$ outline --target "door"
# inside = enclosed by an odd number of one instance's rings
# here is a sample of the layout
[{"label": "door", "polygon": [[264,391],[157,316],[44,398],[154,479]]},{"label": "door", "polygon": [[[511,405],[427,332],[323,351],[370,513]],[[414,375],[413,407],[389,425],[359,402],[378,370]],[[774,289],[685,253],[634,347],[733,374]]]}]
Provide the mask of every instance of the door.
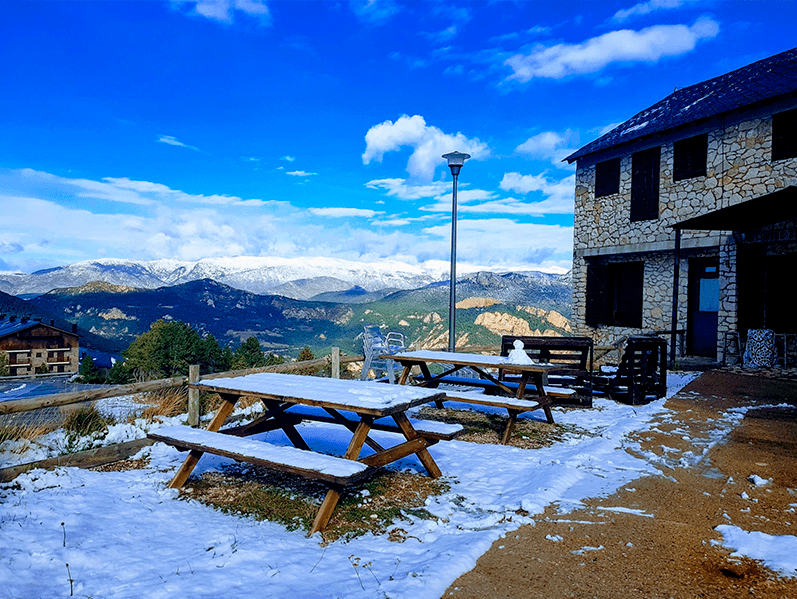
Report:
[{"label": "door", "polygon": [[689,276],[687,338],[687,354],[692,355],[716,358],[717,352],[718,317],[720,289],[718,276],[719,272],[718,258],[689,259]]}]

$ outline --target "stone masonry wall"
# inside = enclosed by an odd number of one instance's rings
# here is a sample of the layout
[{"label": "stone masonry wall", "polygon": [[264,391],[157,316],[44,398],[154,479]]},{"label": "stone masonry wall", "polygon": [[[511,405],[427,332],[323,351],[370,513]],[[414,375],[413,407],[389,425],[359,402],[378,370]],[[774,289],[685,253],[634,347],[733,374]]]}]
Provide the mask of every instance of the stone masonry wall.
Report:
[{"label": "stone masonry wall", "polygon": [[[646,244],[663,244],[673,248],[675,236],[672,224],[767,194],[797,183],[797,159],[771,161],[772,125],[771,115],[726,122],[708,132],[707,176],[673,181],[673,138],[661,144],[659,218],[636,222],[630,221],[631,151],[621,157],[620,193],[598,198],[594,197],[595,165],[578,163],[574,210],[573,321],[576,334],[593,336],[597,345],[607,345],[626,334],[669,329],[671,322],[673,254],[659,245],[654,253],[643,252]],[[643,328],[630,330],[619,327],[590,327],[585,324],[587,262],[583,255],[600,249],[632,245],[639,247],[620,249],[602,260],[645,260]],[[725,331],[736,330],[736,250],[729,232],[724,232],[721,243],[712,249],[683,250],[680,279],[679,328],[686,327],[687,267],[689,257],[719,255],[722,296],[719,315],[718,358],[722,359]],[[718,232],[698,231],[683,231],[682,246],[699,243],[701,238],[716,236]],[[705,131],[696,130],[681,133],[679,140]],[[656,146],[652,144],[633,148],[633,152]]]}]

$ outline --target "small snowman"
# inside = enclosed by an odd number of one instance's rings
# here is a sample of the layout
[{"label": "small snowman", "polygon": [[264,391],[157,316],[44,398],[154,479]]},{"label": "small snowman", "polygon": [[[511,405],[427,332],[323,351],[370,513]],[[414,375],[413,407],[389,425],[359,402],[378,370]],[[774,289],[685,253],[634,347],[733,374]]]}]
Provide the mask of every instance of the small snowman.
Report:
[{"label": "small snowman", "polygon": [[510,351],[508,358],[508,362],[515,364],[532,364],[532,360],[525,351],[523,341],[518,339],[514,341],[513,345],[514,349]]}]

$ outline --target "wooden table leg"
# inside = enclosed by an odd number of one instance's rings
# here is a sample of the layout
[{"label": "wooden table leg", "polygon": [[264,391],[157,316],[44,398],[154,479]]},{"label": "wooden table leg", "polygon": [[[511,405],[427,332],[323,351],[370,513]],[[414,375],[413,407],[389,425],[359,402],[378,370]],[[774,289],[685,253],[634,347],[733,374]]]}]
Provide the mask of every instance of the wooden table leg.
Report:
[{"label": "wooden table leg", "polygon": [[[433,478],[438,478],[443,475],[431,455],[425,447],[415,452],[429,475]],[[418,437],[417,433],[404,412],[400,412],[392,415],[393,419],[402,431],[405,437],[408,441],[412,441]]]},{"label": "wooden table leg", "polygon": [[[236,403],[240,396],[228,394],[220,394],[223,401],[207,428],[208,431],[217,432],[234,409]],[[169,484],[168,488],[181,488],[193,471],[204,452],[192,450],[187,457]]]},{"label": "wooden table leg", "polygon": [[508,409],[509,417],[502,440],[502,444],[507,445],[510,443],[512,434],[517,420],[517,417],[520,412],[516,410]]},{"label": "wooden table leg", "polygon": [[[323,531],[326,527],[337,504],[340,497],[340,490],[336,487],[330,487],[317,513],[308,535],[309,537],[316,532]],[[356,429],[348,447],[346,452],[343,457],[352,460],[357,460],[370,431],[373,417],[363,417]]]},{"label": "wooden table leg", "polygon": [[[551,425],[555,423],[550,405],[550,401],[545,390],[545,385],[547,382],[547,373],[534,373],[534,383],[536,388],[540,403],[545,414],[547,422]],[[526,372],[521,378],[517,393],[517,398],[522,399],[524,395],[530,373]]]}]

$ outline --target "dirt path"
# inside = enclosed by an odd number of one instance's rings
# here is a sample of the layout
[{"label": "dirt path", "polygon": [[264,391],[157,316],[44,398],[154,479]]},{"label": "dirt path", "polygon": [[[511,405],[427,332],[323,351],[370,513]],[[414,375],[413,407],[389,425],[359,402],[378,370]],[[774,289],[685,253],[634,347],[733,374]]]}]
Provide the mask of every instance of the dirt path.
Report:
[{"label": "dirt path", "polygon": [[[647,477],[630,483],[611,496],[587,501],[584,508],[563,515],[552,507],[536,519],[536,526],[525,526],[497,541],[479,560],[475,568],[458,579],[443,596],[460,599],[479,598],[686,598],[797,598],[797,578],[780,578],[753,560],[732,558],[729,551],[711,543],[723,538],[714,528],[722,523],[776,535],[797,534],[797,515],[793,506],[797,501],[797,381],[717,371],[704,374],[665,404],[673,412],[661,418],[653,432],[638,435],[639,451],[658,456],[657,465],[665,476]],[[790,406],[752,410],[717,444],[716,433],[729,408],[785,404]],[[773,480],[769,485],[754,486],[747,479],[753,474]]]}]

